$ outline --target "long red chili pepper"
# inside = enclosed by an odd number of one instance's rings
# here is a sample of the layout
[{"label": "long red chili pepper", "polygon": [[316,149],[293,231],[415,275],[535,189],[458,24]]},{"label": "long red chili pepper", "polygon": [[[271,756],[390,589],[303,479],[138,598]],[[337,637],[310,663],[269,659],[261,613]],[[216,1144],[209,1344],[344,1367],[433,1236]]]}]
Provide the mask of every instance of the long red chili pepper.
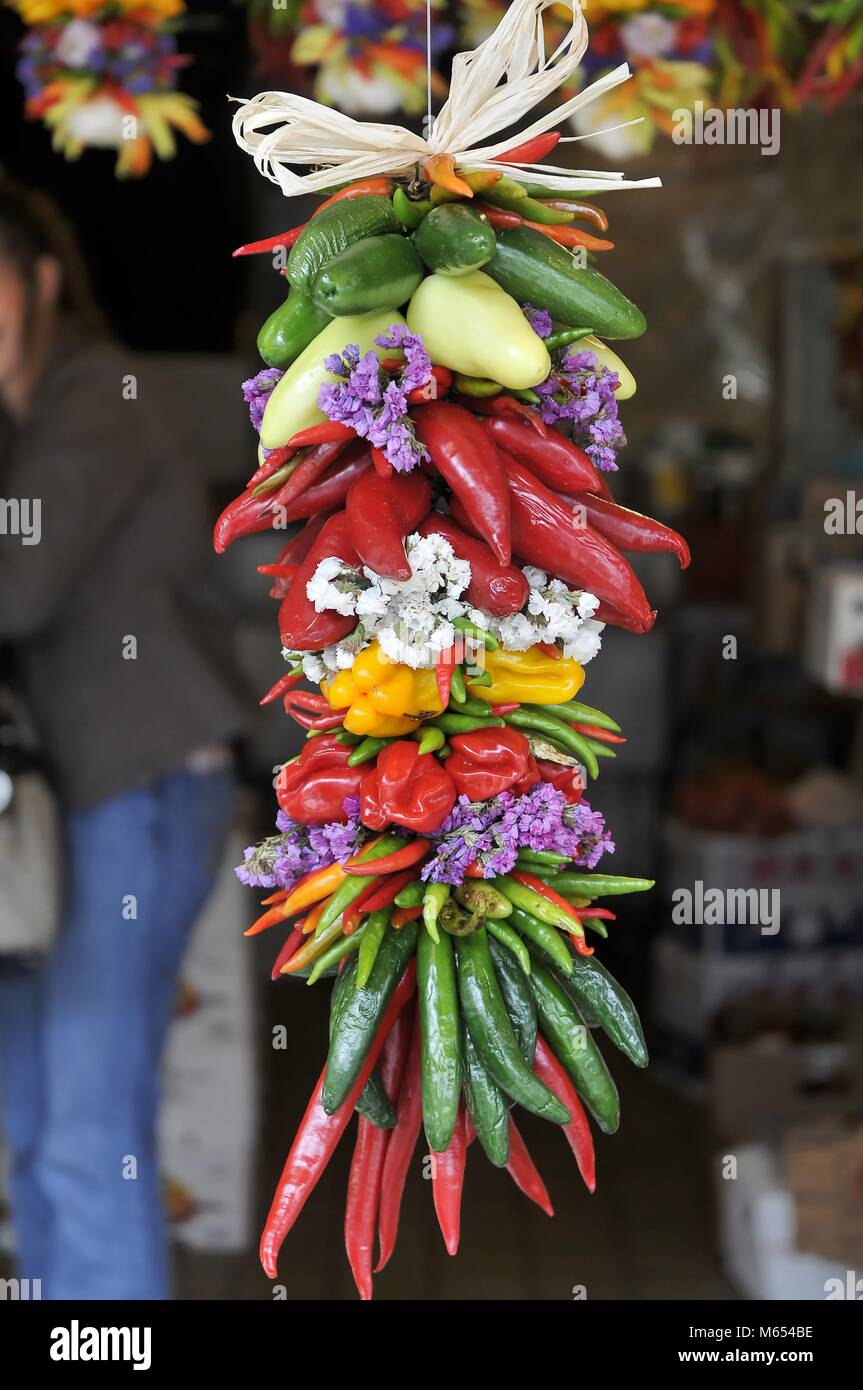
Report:
[{"label": "long red chili pepper", "polygon": [[341,422],[327,420],[300,431],[289,440],[287,447],[295,449],[329,443],[346,442],[356,438],[356,431],[351,427]]},{"label": "long red chili pepper", "polygon": [[268,238],[242,245],[234,250],[232,254],[234,258],[249,255],[261,254],[281,248],[288,249],[295,243],[305,228],[305,224],[296,227]]},{"label": "long red chili pepper", "polygon": [[448,541],[457,557],[470,562],[471,578],[464,595],[470,603],[488,613],[500,617],[520,611],[529,599],[529,586],[522,570],[514,564],[501,565],[483,540],[470,535],[454,524],[450,518],[432,511],[419,527],[419,533],[425,537],[436,533]]},{"label": "long red chili pepper", "polygon": [[282,968],[304,942],[305,936],[301,924],[297,924],[287,936],[274,961],[271,973],[271,978],[274,982],[279,979]]},{"label": "long red chili pepper", "polygon": [[328,731],[342,727],[346,710],[331,710],[325,700],[323,710],[318,704],[312,704],[311,700],[321,697],[310,696],[310,692],[302,691],[291,691],[284,698],[285,712],[301,727],[307,730],[319,730]]},{"label": "long red chili pepper", "polygon": [[616,913],[606,908],[599,908],[592,905],[588,908],[583,908],[578,910],[578,915],[589,918],[595,918],[609,920],[616,920]]},{"label": "long red chili pepper", "polygon": [[322,1071],[311,1097],[283,1169],[264,1228],[260,1245],[260,1257],[265,1273],[273,1280],[277,1275],[277,1261],[280,1248],[330,1159],[351,1117],[357,1100],[369,1077],[384,1044],[400,1013],[415,991],[416,975],[415,961],[411,960],[394,991],[379,1028],[347,1098],[334,1114],[328,1115],[322,1105],[322,1093],[326,1070]]},{"label": "long red chili pepper", "polygon": [[481,426],[495,441],[499,448],[529,467],[540,480],[556,491],[570,493],[581,493],[600,487],[600,475],[589,456],[571,441],[553,430],[544,437],[515,418],[487,418]]},{"label": "long red chili pepper", "polygon": [[287,446],[282,446],[271,451],[247,481],[246,488],[253,488],[270,477],[287,462],[291,459],[297,449]]},{"label": "long red chili pepper", "polygon": [[578,919],[572,906],[562,895],[558,893],[545,882],[529,872],[517,870],[511,870],[511,876],[514,880],[537,893],[551,903],[558,907],[573,920],[574,925],[578,923]]},{"label": "long red chili pepper", "polygon": [[342,458],[351,443],[351,436],[334,440],[322,441],[310,449],[277,495],[278,506],[283,509],[288,509],[291,503],[304,495],[311,486]]},{"label": "long red chili pepper", "polygon": [[283,643],[291,651],[316,651],[348,635],[357,622],[354,617],[338,615],[331,609],[318,613],[308,597],[306,589],[322,559],[335,557],[352,566],[359,566],[359,558],[350,540],[346,516],[344,512],[333,515],[322,529],[298,570],[297,575],[279,609],[279,628]]},{"label": "long red chili pepper", "polygon": [[408,923],[419,919],[422,915],[422,907],[407,907],[405,908],[398,908],[392,913],[391,924],[394,929],[399,929]]},{"label": "long red chili pepper", "polygon": [[[282,520],[286,523],[313,516],[322,511],[328,511],[342,506],[354,483],[372,466],[370,450],[365,442],[359,440],[354,444],[349,444],[344,454],[288,505],[280,513]],[[321,446],[332,448],[337,446]]]},{"label": "long red chili pepper", "polygon": [[529,424],[543,440],[549,435],[549,430],[538,413],[529,405],[505,393],[497,396],[488,398],[458,396],[458,403],[467,407],[473,412],[481,415],[495,417],[517,417]]},{"label": "long red chili pepper", "polygon": [[524,225],[542,234],[559,245],[569,248],[581,248],[594,252],[600,252],[614,249],[615,242],[599,238],[579,228],[568,225],[552,225],[526,220]]},{"label": "long red chili pepper", "polygon": [[656,611],[650,611],[646,616],[623,613],[612,604],[601,601],[593,615],[594,619],[636,634],[643,634],[651,630],[656,618]]},{"label": "long red chili pepper", "polygon": [[[358,1119],[357,1138],[349,1175],[345,1212],[345,1248],[356,1286],[361,1298],[366,1301],[372,1298],[372,1257],[385,1156],[390,1134],[360,1115]],[[398,1098],[410,1044],[412,1022],[406,1008],[398,1017],[383,1049],[380,1069],[381,1079],[388,1097],[392,1103]]]},{"label": "long red chili pepper", "polygon": [[537,1036],[533,1067],[536,1074],[569,1111],[571,1118],[562,1128],[574,1155],[581,1175],[589,1191],[594,1193],[596,1185],[594,1146],[588,1118],[579,1096],[568,1074],[543,1037]]},{"label": "long red chili pepper", "polygon": [[[429,853],[430,843],[426,836],[421,836],[389,855],[374,861],[374,871],[376,875],[395,873],[415,864]],[[368,864],[345,865],[347,874],[357,876],[368,875]]]},{"label": "long red chili pepper", "polygon": [[505,152],[492,157],[495,162],[501,161],[511,163],[535,164],[551,152],[557,145],[561,137],[559,131],[549,131],[535,136],[520,144],[513,147]]},{"label": "long red chili pepper", "polygon": [[366,472],[354,483],[348,495],[346,507],[351,540],[362,562],[376,573],[391,579],[403,581],[410,579],[412,572],[405,551],[404,541],[428,514],[431,498],[431,488],[428,478],[419,470],[384,479],[373,471]]},{"label": "long red chili pepper", "polygon": [[279,678],[275,683],[261,699],[258,703],[262,706],[272,703],[289,691],[296,685],[302,682],[304,678],[303,674],[300,672],[295,674],[288,673]]},{"label": "long red chili pepper", "polygon": [[490,710],[491,714],[497,717],[501,717],[506,714],[512,713],[520,707],[517,702],[505,702],[507,703],[494,704],[490,705]]},{"label": "long red chili pepper", "polygon": [[346,936],[354,935],[362,916],[371,910],[368,905],[372,898],[377,895],[379,887],[379,881],[376,876],[372,881],[363,888],[356,899],[342,914],[342,930]]},{"label": "long red chili pepper", "polygon": [[583,508],[590,525],[621,549],[632,552],[652,553],[666,551],[675,554],[682,569],[690,565],[690,549],[684,537],[671,528],[654,519],[599,497],[590,495],[580,489],[575,500]]},{"label": "long red chili pepper", "polygon": [[383,883],[376,885],[375,892],[364,905],[364,912],[369,913],[390,906],[399,892],[416,878],[416,866],[400,873],[388,875]]},{"label": "long red chili pepper", "polygon": [[432,1192],[436,1214],[447,1251],[451,1255],[456,1255],[459,1246],[461,1202],[466,1158],[466,1146],[464,1106],[460,1105],[457,1120],[449,1146],[445,1151],[432,1153]]},{"label": "long red chili pepper", "polygon": [[433,467],[446,481],[454,494],[472,514],[483,538],[501,563],[508,564],[511,558],[510,523],[510,502],[505,474],[495,449],[475,417],[462,407],[446,400],[415,408],[411,413],[419,440],[428,449]]},{"label": "long red chili pepper", "polygon": [[475,202],[474,207],[477,212],[483,215],[495,230],[503,230],[512,229],[524,225],[524,220],[517,212],[497,208],[483,202]]},{"label": "long red chili pepper", "polygon": [[438,694],[443,710],[447,709],[450,700],[452,671],[457,663],[455,649],[452,647],[441,651],[438,655],[435,666],[435,677]]},{"label": "long red chili pepper", "polygon": [[608,730],[584,723],[571,723],[570,727],[576,731],[590,738],[614,744],[627,743],[626,737],[615,734]]},{"label": "long red chili pepper", "polygon": [[517,1128],[514,1120],[510,1118],[509,1131],[510,1151],[506,1168],[521,1191],[534,1202],[550,1217],[554,1215],[554,1210],[544,1183],[530,1156],[523,1139]]},{"label": "long red chili pepper", "polygon": [[409,1054],[396,1108],[396,1126],[390,1133],[383,1170],[378,1220],[379,1232],[379,1258],[374,1272],[378,1273],[387,1265],[395,1247],[401,1203],[408,1170],[415,1150],[422,1123],[421,1056],[421,1038],[418,1009],[414,1013]]},{"label": "long red chili pepper", "polygon": [[290,475],[280,487],[255,496],[258,485],[248,487],[228,505],[219,518],[214,529],[214,549],[221,554],[236,538],[271,528],[276,520],[292,520],[290,504],[314,481],[338,459],[348,446],[348,441],[320,445],[298,462]]}]

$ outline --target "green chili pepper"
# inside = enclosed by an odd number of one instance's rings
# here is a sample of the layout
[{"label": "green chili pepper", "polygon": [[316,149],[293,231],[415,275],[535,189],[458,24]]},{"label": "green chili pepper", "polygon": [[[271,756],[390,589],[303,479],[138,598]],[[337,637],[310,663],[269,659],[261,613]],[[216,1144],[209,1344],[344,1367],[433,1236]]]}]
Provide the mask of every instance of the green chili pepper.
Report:
[{"label": "green chili pepper", "polygon": [[535,1053],[538,1029],[535,1005],[525,972],[512,953],[490,934],[488,944],[500,990],[524,1060],[531,1066]]},{"label": "green chili pepper", "polygon": [[495,881],[498,888],[515,905],[539,920],[567,932],[572,931],[578,927],[574,917],[562,908],[534,890],[506,876],[498,876]]},{"label": "green chili pepper", "polygon": [[544,951],[551,962],[565,975],[571,973],[572,967],[571,958],[564,941],[559,932],[552,926],[520,908],[514,907],[513,913],[508,920],[524,937],[533,942]]},{"label": "green chili pepper", "polygon": [[509,393],[512,397],[522,402],[533,405],[541,405],[542,401],[541,397],[531,389],[517,389],[511,388]]},{"label": "green chili pepper", "polygon": [[291,476],[302,460],[303,455],[299,450],[296,455],[273,473],[259,483],[253,490],[251,496],[255,499],[277,490]]},{"label": "green chili pepper", "polygon": [[464,1018],[483,1065],[500,1088],[533,1113],[559,1124],[565,1124],[571,1118],[569,1112],[535,1075],[521,1054],[513,1027],[508,1016],[492,961],[485,927],[480,927],[474,934],[457,940],[458,980],[459,994]]},{"label": "green chili pepper", "polygon": [[455,891],[456,898],[468,910],[484,918],[501,919],[510,916],[513,909],[511,902],[489,882],[473,879],[466,879]]},{"label": "green chili pepper", "polygon": [[473,717],[485,719],[489,717],[489,703],[467,696],[466,700],[459,707],[458,713],[461,715],[468,715]]},{"label": "green chili pepper", "polygon": [[462,1052],[465,1100],[473,1122],[477,1137],[487,1157],[496,1167],[505,1167],[509,1157],[509,1106],[503,1093],[484,1067],[466,1026],[462,1025]]},{"label": "green chili pepper", "polygon": [[467,697],[463,671],[460,665],[456,665],[452,670],[450,684],[450,692],[453,699],[459,704],[463,704]]},{"label": "green chili pepper", "polygon": [[505,722],[519,729],[532,729],[578,757],[591,777],[597,779],[599,772],[597,760],[585,737],[570,729],[568,725],[548,714],[522,707],[505,716]]},{"label": "green chili pepper", "polygon": [[410,736],[419,743],[419,755],[437,751],[441,748],[444,742],[444,734],[440,729],[423,726]]},{"label": "green chili pepper", "polygon": [[492,677],[490,671],[484,670],[479,674],[470,676],[470,684],[476,686],[487,687],[492,685]]},{"label": "green chili pepper", "polygon": [[524,974],[529,974],[531,969],[529,952],[517,932],[512,929],[504,920],[487,919],[486,924],[489,934],[494,937],[513,954]]},{"label": "green chili pepper", "polygon": [[439,934],[437,926],[437,919],[440,912],[450,895],[450,888],[448,884],[442,883],[428,883],[425,888],[422,903],[424,925],[429,935],[436,944],[439,940]]},{"label": "green chili pepper", "polygon": [[426,885],[419,878],[405,885],[396,896],[394,900],[396,906],[406,908],[422,906]]},{"label": "green chili pepper", "polygon": [[310,740],[319,737],[326,733],[331,733],[331,730],[311,729],[306,732],[305,739]]},{"label": "green chili pepper", "polygon": [[358,988],[363,988],[367,983],[390,919],[389,909],[379,909],[368,915],[363,927],[359,950],[356,984]]},{"label": "green chili pepper", "polygon": [[521,848],[518,853],[518,857],[538,865],[554,868],[570,862],[569,856],[550,851],[539,851],[526,848]]},{"label": "green chili pepper", "polygon": [[593,751],[596,757],[616,758],[618,752],[606,743],[584,736],[586,742]]},{"label": "green chili pepper", "polygon": [[385,738],[367,737],[355,747],[348,759],[348,766],[356,766],[375,758],[388,744],[391,740]]},{"label": "green chili pepper", "polygon": [[350,746],[354,746],[364,742],[364,738],[341,727],[335,734],[336,740],[339,744]]},{"label": "green chili pepper", "polygon": [[313,985],[324,971],[339,964],[343,957],[352,955],[360,947],[365,931],[365,922],[351,936],[343,936],[335,940],[332,945],[317,958],[307,980],[308,985]]},{"label": "green chili pepper", "polygon": [[555,889],[564,895],[583,896],[590,900],[594,898],[649,890],[655,886],[655,881],[641,878],[612,876],[588,873],[584,874],[566,872],[555,878],[554,883]]},{"label": "green chili pepper", "polygon": [[619,1125],[619,1100],[614,1082],[589,1029],[560,981],[539,962],[535,962],[530,978],[530,983],[543,1033],[574,1081],[577,1089],[604,1132],[613,1133]]},{"label": "green chili pepper", "polygon": [[393,208],[397,218],[406,229],[415,230],[433,208],[433,204],[426,200],[411,200],[401,186],[397,186],[392,195]]},{"label": "green chili pepper", "polygon": [[440,910],[438,917],[438,924],[449,935],[456,937],[468,936],[477,930],[482,920],[475,914],[468,913],[458,902],[454,897],[450,896]]},{"label": "green chili pepper", "polygon": [[446,734],[453,734],[468,733],[480,728],[493,727],[504,727],[504,720],[490,716],[483,719],[476,717],[447,712],[428,722],[440,729]]},{"label": "green chili pepper", "polygon": [[520,851],[516,861],[516,867],[531,873],[542,881],[551,883],[556,886],[558,874],[561,872],[559,866],[555,866],[540,864],[528,859]]},{"label": "green chili pepper", "polygon": [[[321,936],[323,932],[339,918],[344,911],[376,877],[373,872],[369,875],[348,875],[334,892],[317,925],[315,933],[316,938]],[[402,836],[386,835],[380,841],[361,852],[358,862],[371,864],[375,860],[404,847],[407,842]]]},{"label": "green chili pepper", "polygon": [[499,395],[503,389],[501,384],[490,379],[468,376],[455,372],[453,380],[454,389],[462,394],[478,398],[489,398]]},{"label": "green chili pepper", "polygon": [[455,629],[469,635],[478,642],[482,642],[487,651],[497,650],[499,646],[497,639],[489,632],[473,623],[468,618],[458,617],[453,620],[452,625]]},{"label": "green chili pepper", "polygon": [[618,1048],[639,1068],[647,1067],[648,1054],[643,1033],[637,1011],[629,995],[597,958],[580,956],[572,950],[573,972],[561,982],[563,988],[584,1016],[602,1028],[612,1043]]},{"label": "green chili pepper", "polygon": [[421,1076],[424,1126],[430,1149],[435,1152],[445,1152],[451,1141],[458,1114],[462,1078],[460,1026],[454,950],[451,938],[445,934],[436,941],[426,932],[421,932],[417,944],[417,978],[421,1039]]},{"label": "green chili pepper", "polygon": [[544,712],[568,722],[589,724],[619,734],[621,730],[620,726],[608,715],[587,705],[575,701],[571,701],[561,705],[547,705],[537,706]]},{"label": "green chili pepper", "polygon": [[581,917],[582,924],[586,929],[590,929],[604,939],[608,938],[608,931],[602,919]]},{"label": "green chili pepper", "polygon": [[393,1107],[387,1095],[379,1072],[376,1067],[372,1072],[367,1083],[356,1104],[355,1110],[379,1129],[391,1129],[395,1127],[396,1117]]},{"label": "green chili pepper", "polygon": [[544,340],[546,348],[550,352],[569,345],[573,342],[593,334],[592,327],[583,327],[561,330],[553,333]]},{"label": "green chili pepper", "polygon": [[515,211],[527,221],[536,222],[549,225],[565,225],[574,221],[574,214],[565,210],[548,207],[543,203],[534,199],[527,194],[523,185],[505,175],[490,188],[483,190],[483,198],[492,205],[511,211]]}]

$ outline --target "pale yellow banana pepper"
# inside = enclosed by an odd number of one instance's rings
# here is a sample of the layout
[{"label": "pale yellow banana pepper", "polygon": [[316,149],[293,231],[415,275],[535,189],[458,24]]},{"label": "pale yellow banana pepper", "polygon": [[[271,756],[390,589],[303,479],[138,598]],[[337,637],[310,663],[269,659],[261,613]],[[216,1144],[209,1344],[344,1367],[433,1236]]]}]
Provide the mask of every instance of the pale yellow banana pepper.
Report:
[{"label": "pale yellow banana pepper", "polygon": [[434,670],[414,670],[404,664],[392,662],[381,650],[379,643],[373,642],[356,656],[352,668],[338,673],[332,682],[321,682],[321,688],[333,709],[348,709],[344,719],[344,728],[357,735],[380,737],[392,737],[413,732],[424,718],[430,718],[440,713],[442,708],[437,689]]},{"label": "pale yellow banana pepper", "polygon": [[492,678],[492,685],[486,686],[468,683],[470,695],[494,704],[516,702],[528,704],[560,704],[574,698],[584,682],[583,668],[574,660],[548,657],[536,646],[526,651],[518,652],[500,649],[485,653],[485,669]]}]

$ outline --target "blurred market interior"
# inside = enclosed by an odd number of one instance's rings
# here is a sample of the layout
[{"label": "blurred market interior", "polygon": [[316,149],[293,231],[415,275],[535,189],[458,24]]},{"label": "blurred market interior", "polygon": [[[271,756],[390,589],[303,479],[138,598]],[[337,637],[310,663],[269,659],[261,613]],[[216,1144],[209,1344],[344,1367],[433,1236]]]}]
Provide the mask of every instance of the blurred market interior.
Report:
[{"label": "blurred market interior", "polygon": [[[462,1245],[457,1261],[444,1253],[417,1157],[405,1197],[400,1248],[375,1287],[379,1298],[602,1298],[820,1298],[830,1275],[863,1266],[863,1090],[863,718],[863,218],[861,87],[840,103],[782,111],[780,148],[769,154],[757,144],[678,144],[660,132],[648,151],[615,156],[586,142],[567,146],[566,163],[660,176],[663,188],[619,193],[605,201],[615,247],[602,266],[648,316],[649,332],[622,352],[639,385],[622,413],[628,441],[614,485],[617,500],[669,522],[688,537],[694,563],[683,573],[670,555],[634,557],[659,618],[649,638],[606,628],[600,657],[586,670],[585,699],[616,717],[629,740],[590,796],[613,830],[619,872],[657,878],[654,893],[623,900],[601,955],[641,1005],[652,1061],[646,1073],[615,1057],[624,1118],[617,1137],[598,1136],[598,1192],[586,1194],[559,1133],[526,1115],[524,1131],[557,1210],[551,1222],[478,1156],[468,1166]],[[48,191],[76,226],[101,301],[122,344],[156,361],[182,412],[215,518],[252,471],[254,448],[239,383],[258,369],[256,330],[284,294],[268,258],[231,259],[232,248],[303,220],[311,204],[284,200],[233,143],[227,97],[274,87],[311,91],[307,70],[272,62],[256,74],[244,4],[191,3],[181,45],[195,59],[181,77],[212,135],[137,178],[114,179],[112,150],[91,150],[66,163],[39,120],[25,120],[15,67],[22,22],[8,7],[0,11],[0,161],[4,173]],[[244,539],[212,565],[235,622],[224,632],[249,687],[250,723],[240,746],[243,800],[220,875],[185,962],[164,1077],[163,1164],[181,1298],[269,1298],[256,1253],[259,1226],[324,1050],[328,1016],[321,990],[269,978],[276,943],[242,937],[259,899],[233,879],[232,867],[273,822],[272,771],[298,750],[301,734],[276,707],[255,704],[283,669],[268,583],[255,566],[273,562],[280,543],[266,533]],[[342,1244],[342,1205],[351,1145],[343,1144],[282,1254],[286,1296],[337,1300],[354,1296]],[[675,922],[674,893],[694,886],[781,891],[780,929]],[[272,1046],[282,1024],[288,1045]]]}]

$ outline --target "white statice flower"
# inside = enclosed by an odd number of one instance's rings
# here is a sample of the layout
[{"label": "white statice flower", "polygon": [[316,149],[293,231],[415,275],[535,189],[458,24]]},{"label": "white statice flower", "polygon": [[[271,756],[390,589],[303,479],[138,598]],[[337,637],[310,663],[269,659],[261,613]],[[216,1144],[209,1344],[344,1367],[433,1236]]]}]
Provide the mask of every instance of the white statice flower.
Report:
[{"label": "white statice flower", "polygon": [[306,586],[306,595],[315,608],[316,612],[334,611],[344,616],[353,616],[356,611],[357,594],[350,590],[337,586],[334,582],[346,573],[351,573],[350,568],[336,557],[327,557],[320,562]]},{"label": "white statice flower", "polygon": [[597,655],[601,647],[601,634],[604,628],[605,624],[591,620],[587,620],[580,629],[574,640],[564,646],[563,653],[564,657],[572,659],[584,666]]},{"label": "white statice flower", "polygon": [[308,653],[303,655],[302,662],[302,669],[305,677],[314,684],[318,684],[327,677],[329,673],[323,658],[323,653]]}]

